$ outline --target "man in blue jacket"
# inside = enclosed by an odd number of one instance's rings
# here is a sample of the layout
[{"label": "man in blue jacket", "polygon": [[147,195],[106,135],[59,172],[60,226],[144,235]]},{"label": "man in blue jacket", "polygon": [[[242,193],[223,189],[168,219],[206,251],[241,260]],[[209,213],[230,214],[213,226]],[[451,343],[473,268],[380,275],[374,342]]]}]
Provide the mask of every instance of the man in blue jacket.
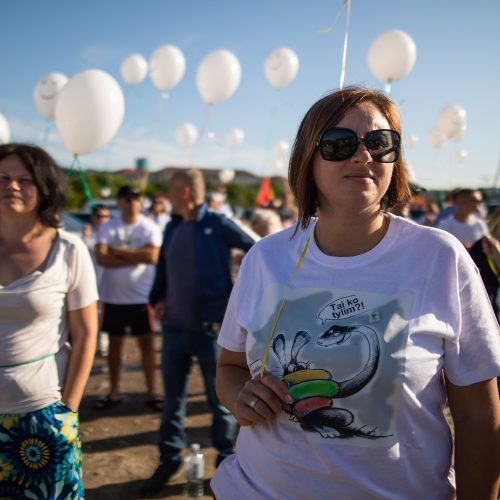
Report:
[{"label": "man in blue jacket", "polygon": [[218,400],[215,389],[215,375],[218,352],[217,337],[232,287],[231,272],[231,249],[236,248],[246,251],[253,245],[254,239],[234,222],[223,215],[208,211],[204,203],[205,187],[203,176],[199,169],[175,172],[168,184],[168,198],[172,207],[172,219],[166,226],[150,300],[158,317],[163,317],[162,372],[166,402],[162,416],[160,430],[160,464],[152,476],[144,482],[141,491],[145,494],[155,493],[161,490],[166,482],[177,473],[181,464],[181,452],[187,445],[184,424],[187,401],[187,384],[191,366],[192,356],[196,356],[203,376],[207,398],[213,415],[212,432],[212,444],[218,451],[216,466],[227,456],[232,453],[237,428],[235,419]]}]

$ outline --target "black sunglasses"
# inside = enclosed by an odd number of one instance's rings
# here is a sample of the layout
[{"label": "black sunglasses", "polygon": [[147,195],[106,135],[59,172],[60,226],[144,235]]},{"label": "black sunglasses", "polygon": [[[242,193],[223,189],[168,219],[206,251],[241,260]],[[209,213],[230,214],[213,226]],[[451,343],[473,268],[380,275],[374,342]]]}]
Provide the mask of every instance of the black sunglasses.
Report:
[{"label": "black sunglasses", "polygon": [[383,163],[391,163],[398,160],[400,152],[400,145],[401,139],[399,133],[393,130],[387,129],[381,129],[370,131],[363,137],[359,137],[355,131],[345,128],[327,128],[321,135],[318,141],[317,146],[323,159],[329,161],[343,161],[353,156],[356,152],[361,142],[364,143],[371,156],[375,161]]},{"label": "black sunglasses", "polygon": [[124,198],[127,203],[132,203],[134,201],[140,200],[141,196],[139,195],[129,195],[125,197]]}]

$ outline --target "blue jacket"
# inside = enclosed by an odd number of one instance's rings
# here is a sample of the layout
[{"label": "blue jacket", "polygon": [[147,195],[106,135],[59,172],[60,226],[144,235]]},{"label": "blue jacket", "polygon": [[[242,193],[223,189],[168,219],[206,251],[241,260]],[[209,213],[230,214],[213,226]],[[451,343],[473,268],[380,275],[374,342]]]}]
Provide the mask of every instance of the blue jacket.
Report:
[{"label": "blue jacket", "polygon": [[[204,323],[221,322],[223,318],[232,287],[231,272],[231,248],[237,248],[247,252],[254,243],[254,239],[230,219],[223,215],[208,211],[206,205],[202,205],[199,209],[196,218],[195,238],[197,267],[198,312],[200,320]],[[168,285],[168,279],[166,267],[166,256],[172,236],[176,229],[182,222],[182,218],[174,215],[166,227],[157,265],[155,278],[150,295],[150,303],[154,304],[165,299]]]}]

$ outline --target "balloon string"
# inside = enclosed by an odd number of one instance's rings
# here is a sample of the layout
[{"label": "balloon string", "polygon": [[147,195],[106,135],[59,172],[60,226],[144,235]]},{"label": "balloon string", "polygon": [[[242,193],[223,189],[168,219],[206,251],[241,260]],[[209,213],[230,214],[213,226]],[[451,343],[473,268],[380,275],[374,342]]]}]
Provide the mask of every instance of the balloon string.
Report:
[{"label": "balloon string", "polygon": [[87,198],[90,202],[93,207],[95,206],[95,203],[91,193],[85,177],[84,171],[78,156],[76,154],[74,162],[75,161],[79,168],[81,178],[85,194]]},{"label": "balloon string", "polygon": [[207,104],[204,109],[204,113],[203,122],[201,126],[200,125],[199,137],[198,142],[202,140],[204,136],[211,118],[212,110],[212,106],[211,104]]},{"label": "balloon string", "polygon": [[208,132],[207,135],[208,138],[213,142],[219,146],[224,148],[224,144],[223,143],[214,132]]},{"label": "balloon string", "polygon": [[341,89],[343,88],[346,70],[347,47],[348,45],[348,32],[349,28],[350,16],[351,0],[348,0],[347,3],[348,6],[347,11],[347,16],[345,33],[343,50],[341,70],[340,80],[339,87]]},{"label": "balloon string", "polygon": [[45,150],[47,147],[50,131],[52,127],[53,122],[51,121],[47,121],[45,125],[43,137],[43,146]]},{"label": "balloon string", "polygon": [[344,7],[348,0],[344,0],[341,4],[340,8],[339,9],[331,26],[327,28],[323,29],[318,29],[319,33],[324,34],[331,32],[338,21],[339,18],[342,12]]},{"label": "balloon string", "polygon": [[385,83],[385,87],[384,89],[387,94],[390,94],[391,92],[391,87],[392,81],[390,80]]},{"label": "balloon string", "polygon": [[76,156],[75,156],[71,164],[69,169],[66,174],[66,178],[69,178],[71,175],[75,166],[77,163]]},{"label": "balloon string", "polygon": [[[160,102],[157,108],[155,117],[153,123],[153,131],[152,138],[156,137],[160,130],[161,118],[164,109],[167,101],[168,93],[166,98],[162,92]],[[151,157],[153,157],[155,153],[156,146],[156,142],[153,138],[153,142],[149,152]],[[151,145],[151,140],[150,143]]]}]

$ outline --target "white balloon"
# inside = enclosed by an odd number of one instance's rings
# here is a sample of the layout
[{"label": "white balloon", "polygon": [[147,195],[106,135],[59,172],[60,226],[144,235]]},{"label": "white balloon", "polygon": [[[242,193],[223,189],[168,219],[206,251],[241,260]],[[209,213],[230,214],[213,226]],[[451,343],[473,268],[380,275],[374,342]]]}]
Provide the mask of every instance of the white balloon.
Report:
[{"label": "white balloon", "polygon": [[432,128],[429,133],[427,137],[430,144],[439,149],[446,139],[445,135],[442,131],[437,128]]},{"label": "white balloon", "polygon": [[226,140],[229,146],[233,146],[234,147],[239,145],[243,142],[245,135],[244,131],[241,129],[237,128],[233,128],[228,132],[226,136]]},{"label": "white balloon", "polygon": [[465,124],[460,127],[457,127],[454,131],[449,134],[449,138],[452,140],[457,141],[462,138],[467,128]]},{"label": "white balloon", "polygon": [[150,68],[150,77],[156,87],[161,91],[169,90],[174,87],[180,82],[184,75],[186,67],[185,57],[182,51],[177,47],[173,45],[165,45],[156,49],[151,56],[149,64]]},{"label": "white balloon", "polygon": [[37,111],[45,118],[50,121],[54,119],[55,105],[59,94],[68,81],[68,77],[61,73],[55,72],[44,75],[36,84],[33,93],[33,98]]},{"label": "white balloon", "polygon": [[142,55],[138,54],[133,54],[124,59],[121,65],[121,74],[122,78],[127,84],[131,85],[135,85],[142,82],[146,77],[148,73],[148,62]]},{"label": "white balloon", "polygon": [[220,181],[224,184],[226,184],[231,183],[235,176],[235,171],[232,169],[227,168],[227,169],[220,170],[218,174]]},{"label": "white balloon", "polygon": [[274,153],[279,157],[283,157],[284,156],[288,153],[289,149],[289,144],[287,141],[283,140],[279,140],[274,144],[273,149]]},{"label": "white balloon", "polygon": [[110,196],[111,194],[111,188],[109,187],[103,187],[100,192],[101,196],[104,198],[106,198]]},{"label": "white balloon", "polygon": [[297,75],[299,68],[299,60],[295,52],[287,47],[283,47],[272,52],[266,59],[264,67],[264,72],[268,80],[273,87],[279,89],[286,87]]},{"label": "white balloon", "polygon": [[272,173],[278,174],[282,175],[285,169],[285,164],[283,159],[281,158],[276,158],[272,163],[271,167]]},{"label": "white balloon", "polygon": [[123,121],[125,107],[123,94],[120,86],[112,76],[102,70],[90,69],[79,73],[70,79],[61,92],[57,100],[55,111],[55,122],[62,140],[67,149],[75,155],[83,155],[91,153],[104,145],[113,138]]},{"label": "white balloon", "polygon": [[226,50],[217,50],[207,55],[199,65],[196,78],[198,90],[202,98],[206,103],[211,104],[219,103],[231,97],[238,88],[241,78],[241,67],[239,61],[234,54]]},{"label": "white balloon", "polygon": [[4,115],[0,113],[0,145],[2,144],[6,144],[10,142],[10,127],[8,122]]},{"label": "white balloon", "polygon": [[462,136],[466,126],[466,110],[460,106],[455,104],[446,106],[438,113],[437,126],[448,138],[453,138],[457,139]]},{"label": "white balloon", "polygon": [[409,73],[415,64],[416,58],[416,47],[412,38],[406,33],[400,30],[392,30],[383,33],[376,38],[372,43],[368,51],[367,61],[370,69],[376,78],[384,82],[392,82],[401,79]]},{"label": "white balloon", "polygon": [[189,123],[183,123],[177,130],[175,136],[177,141],[180,146],[184,148],[188,148],[196,142],[198,138],[198,130],[193,124]]},{"label": "white balloon", "polygon": [[407,144],[409,148],[419,142],[420,139],[418,135],[414,134],[410,134],[407,138]]},{"label": "white balloon", "polygon": [[462,163],[465,158],[467,157],[468,153],[465,149],[459,149],[454,152],[454,156],[455,160],[459,163]]}]

